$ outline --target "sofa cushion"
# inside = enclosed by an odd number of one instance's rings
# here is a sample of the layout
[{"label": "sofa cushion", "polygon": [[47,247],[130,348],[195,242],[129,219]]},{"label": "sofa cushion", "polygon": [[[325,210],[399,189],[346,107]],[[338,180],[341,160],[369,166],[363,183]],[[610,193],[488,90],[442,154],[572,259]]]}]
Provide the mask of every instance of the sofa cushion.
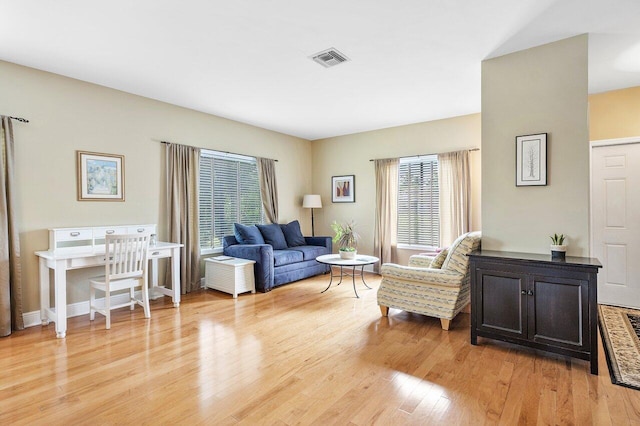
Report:
[{"label": "sofa cushion", "polygon": [[263,237],[266,243],[272,245],[274,250],[279,250],[288,248],[287,243],[281,228],[279,224],[269,224],[267,225],[256,225]]},{"label": "sofa cushion", "polygon": [[273,250],[274,262],[275,267],[303,261],[303,253],[299,251],[291,250]]},{"label": "sofa cushion", "polygon": [[301,231],[299,222],[296,220],[286,224],[281,224],[280,226],[282,230],[286,240],[288,247],[302,246],[306,244],[306,241]]},{"label": "sofa cushion", "polygon": [[303,258],[306,262],[306,260],[312,260],[321,255],[330,254],[327,248],[322,246],[310,246],[304,245],[306,246],[297,246],[290,249],[291,250],[299,251],[303,253]]},{"label": "sofa cushion", "polygon": [[254,225],[248,226],[237,223],[234,223],[234,233],[235,237],[239,244],[265,244],[265,241],[259,229]]},{"label": "sofa cushion", "polygon": [[[284,268],[292,268],[286,272],[282,271],[274,275],[274,286],[278,286],[295,281],[296,281],[327,272],[328,265],[320,264],[314,261],[302,262],[281,267]],[[299,265],[302,267],[297,267]]]}]

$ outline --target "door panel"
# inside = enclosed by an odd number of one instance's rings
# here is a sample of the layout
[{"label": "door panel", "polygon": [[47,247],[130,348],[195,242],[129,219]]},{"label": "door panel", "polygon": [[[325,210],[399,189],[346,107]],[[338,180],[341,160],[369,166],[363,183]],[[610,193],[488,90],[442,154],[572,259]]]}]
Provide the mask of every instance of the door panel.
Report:
[{"label": "door panel", "polygon": [[526,338],[527,334],[525,321],[526,315],[526,278],[514,274],[495,271],[477,270],[477,281],[480,285],[480,290],[482,297],[481,312],[478,325],[480,329],[491,332],[499,332],[500,334]]},{"label": "door panel", "polygon": [[604,179],[605,189],[605,220],[607,228],[626,228],[626,196],[627,192],[626,187],[626,179]]},{"label": "door panel", "polygon": [[556,346],[572,348],[585,347],[585,343],[588,339],[585,334],[588,329],[588,281],[554,277],[535,277],[532,284],[533,294],[529,300],[531,304],[530,308],[536,315],[529,315],[529,330],[530,338],[539,343],[550,344]]},{"label": "door panel", "polygon": [[629,144],[592,147],[592,198],[591,202],[592,220],[592,256],[598,258],[603,264],[602,270],[598,275],[598,303],[640,308],[640,243],[640,142]]},{"label": "door panel", "polygon": [[608,259],[607,265],[608,267],[608,272],[607,281],[609,285],[614,285],[627,286],[627,246],[624,244],[604,244],[605,248],[605,258]]}]

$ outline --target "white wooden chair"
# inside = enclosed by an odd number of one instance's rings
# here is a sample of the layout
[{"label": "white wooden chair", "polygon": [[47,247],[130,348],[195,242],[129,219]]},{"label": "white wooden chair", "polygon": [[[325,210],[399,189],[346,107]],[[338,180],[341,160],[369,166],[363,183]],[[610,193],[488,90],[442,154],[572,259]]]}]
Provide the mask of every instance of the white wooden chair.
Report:
[{"label": "white wooden chair", "polygon": [[[105,243],[105,276],[90,278],[90,320],[94,321],[96,312],[103,314],[106,318],[106,329],[110,329],[110,311],[125,306],[130,306],[130,310],[134,309],[135,304],[139,304],[143,307],[146,318],[150,318],[150,313],[148,289],[148,251],[150,234],[139,234],[107,235]],[[129,288],[129,302],[111,306],[111,300],[112,292]],[[104,306],[96,306],[96,289],[105,293]],[[134,291],[138,286],[141,290],[141,299],[136,299]]]}]

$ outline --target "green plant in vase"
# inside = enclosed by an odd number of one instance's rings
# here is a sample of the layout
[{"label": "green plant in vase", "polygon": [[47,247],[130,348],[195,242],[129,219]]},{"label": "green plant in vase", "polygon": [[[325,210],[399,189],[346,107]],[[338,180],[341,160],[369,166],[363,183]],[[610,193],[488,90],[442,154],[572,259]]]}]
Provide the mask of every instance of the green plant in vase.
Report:
[{"label": "green plant in vase", "polygon": [[332,241],[338,245],[341,258],[348,259],[354,259],[357,253],[357,245],[360,235],[355,230],[355,224],[353,220],[346,224],[342,224],[334,221],[331,227],[335,234]]},{"label": "green plant in vase", "polygon": [[550,237],[552,241],[551,249],[552,259],[564,259],[565,257],[567,246],[564,244],[565,238],[564,234],[557,235],[559,234],[554,233],[554,235]]}]

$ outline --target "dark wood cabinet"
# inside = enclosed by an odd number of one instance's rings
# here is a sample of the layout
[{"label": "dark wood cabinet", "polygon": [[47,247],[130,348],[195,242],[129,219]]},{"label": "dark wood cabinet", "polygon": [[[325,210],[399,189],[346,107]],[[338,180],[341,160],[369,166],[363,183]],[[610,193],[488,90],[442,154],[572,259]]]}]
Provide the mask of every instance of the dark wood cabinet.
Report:
[{"label": "dark wood cabinet", "polygon": [[596,258],[568,257],[562,260],[553,259],[548,255],[492,251],[487,250],[470,253],[471,283],[471,343],[476,346],[479,336],[511,342],[590,361],[591,373],[597,375],[597,272],[601,265]]}]

